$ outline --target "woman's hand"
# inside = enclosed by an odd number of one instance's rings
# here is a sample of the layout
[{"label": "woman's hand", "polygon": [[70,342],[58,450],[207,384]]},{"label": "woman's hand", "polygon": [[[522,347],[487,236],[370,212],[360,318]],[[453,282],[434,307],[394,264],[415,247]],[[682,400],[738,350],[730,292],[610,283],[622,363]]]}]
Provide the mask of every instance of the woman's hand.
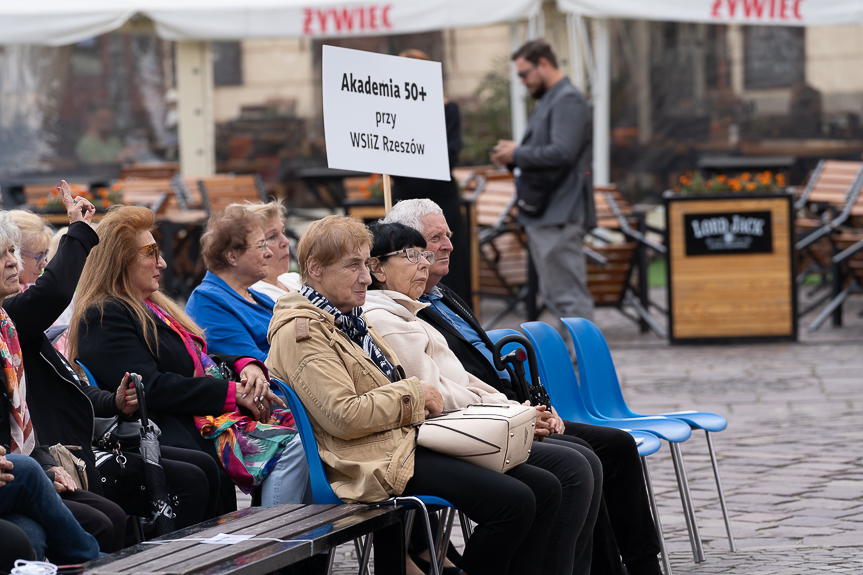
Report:
[{"label": "woman's hand", "polygon": [[67,212],[70,224],[81,220],[89,225],[92,225],[92,219],[95,212],[95,207],[87,199],[80,197],[73,198],[71,189],[65,180],[61,180],[61,184],[58,188],[61,200]]},{"label": "woman's hand", "polygon": [[64,468],[56,466],[47,470],[54,473],[55,477],[54,483],[55,491],[58,493],[62,493],[67,491],[74,492],[77,490],[77,486],[72,478]]},{"label": "woman's hand", "polygon": [[[546,411],[546,405],[535,406],[537,413],[534,438],[540,441],[554,433],[553,426],[553,416],[551,412]],[[529,402],[524,402],[528,405],[529,405]]]},{"label": "woman's hand", "polygon": [[127,371],[115,394],[115,405],[120,412],[126,415],[130,415],[138,409],[138,404],[137,391],[132,382]]},{"label": "woman's hand", "polygon": [[559,434],[564,434],[566,430],[565,425],[562,418],[556,411],[552,405],[551,412],[555,419],[554,422],[554,433]]},{"label": "woman's hand", "polygon": [[266,398],[267,393],[269,390],[269,383],[259,365],[255,363],[249,363],[243,369],[240,374],[240,384],[243,388],[243,393],[247,395],[251,393],[253,401],[257,403]]},{"label": "woman's hand", "polygon": [[0,444],[0,487],[1,487],[14,480],[14,478],[11,472],[15,465],[5,457],[6,453],[5,448]]},{"label": "woman's hand", "polygon": [[423,380],[419,380],[424,392],[425,402],[424,406],[425,410],[425,416],[436,415],[443,411],[443,400],[439,391],[434,387]]}]

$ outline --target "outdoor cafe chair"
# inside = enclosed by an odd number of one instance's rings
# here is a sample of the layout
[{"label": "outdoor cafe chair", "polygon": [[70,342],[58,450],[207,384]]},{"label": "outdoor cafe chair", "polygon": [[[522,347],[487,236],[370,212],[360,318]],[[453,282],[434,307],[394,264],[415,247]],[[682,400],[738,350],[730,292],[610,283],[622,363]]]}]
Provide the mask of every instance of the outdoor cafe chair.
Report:
[{"label": "outdoor cafe chair", "polygon": [[[622,429],[631,435],[637,441],[637,448],[641,463],[655,525],[660,541],[661,556],[665,575],[671,575],[671,570],[654,491],[646,458],[659,450],[661,446],[661,441],[655,434],[629,429]],[[518,331],[511,329],[497,329],[486,332],[488,336],[494,344],[506,335],[522,335]],[[567,420],[596,425],[596,421],[584,410],[580,411],[576,408],[576,417],[562,416]],[[520,346],[520,342],[512,342],[502,346],[501,355],[507,355]],[[531,381],[532,375],[528,365],[524,365],[525,377]],[[579,417],[577,413],[584,413],[584,418]],[[561,414],[554,400],[555,409]],[[551,388],[547,390],[551,395]]]},{"label": "outdoor cafe chair", "polygon": [[580,388],[584,401],[594,412],[608,417],[629,418],[647,417],[655,415],[681,420],[694,429],[704,430],[731,552],[736,551],[713,443],[710,433],[723,431],[727,426],[727,420],[721,415],[709,412],[685,411],[645,415],[634,412],[625,402],[607,342],[600,330],[594,323],[582,318],[564,318],[563,321],[572,337],[577,356]]},{"label": "outdoor cafe chair", "polygon": [[651,433],[668,442],[695,563],[700,563],[705,560],[686,473],[679,444],[691,437],[691,429],[689,425],[679,420],[661,416],[647,417],[617,418],[606,417],[592,410],[585,402],[579,389],[579,382],[563,338],[552,326],[542,322],[528,322],[520,325],[536,351],[540,375],[555,407],[564,419],[590,424]]},{"label": "outdoor cafe chair", "polygon": [[[430,553],[434,553],[436,560],[430,562],[433,575],[440,575],[455,515],[455,507],[445,499],[432,496],[397,496],[371,505],[407,506],[409,512],[406,518],[406,542],[410,537],[410,531],[413,524],[413,513],[417,510],[422,512]],[[333,491],[328,481],[319,453],[311,422],[303,404],[292,388],[278,378],[272,378],[271,383],[284,397],[291,410],[302,442],[310,473],[310,479],[313,497],[316,504],[328,504],[339,505],[344,504]],[[360,562],[359,575],[367,573],[373,536],[367,535],[362,543],[355,541]],[[440,508],[442,515],[440,519],[437,538],[433,536],[428,507]],[[335,554],[331,552],[329,560],[328,575],[331,571]],[[462,515],[461,520],[463,527],[468,519]]]}]

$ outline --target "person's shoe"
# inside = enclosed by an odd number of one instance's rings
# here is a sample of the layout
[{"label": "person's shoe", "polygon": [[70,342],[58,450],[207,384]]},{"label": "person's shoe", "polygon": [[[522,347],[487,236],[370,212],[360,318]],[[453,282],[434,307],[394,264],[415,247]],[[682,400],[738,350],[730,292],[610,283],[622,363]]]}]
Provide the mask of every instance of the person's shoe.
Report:
[{"label": "person's shoe", "polygon": [[[411,555],[411,558],[417,566],[425,573],[431,573],[431,566],[430,562],[416,555]],[[440,573],[443,575],[462,575],[463,571],[459,568],[454,566],[444,566]]]}]

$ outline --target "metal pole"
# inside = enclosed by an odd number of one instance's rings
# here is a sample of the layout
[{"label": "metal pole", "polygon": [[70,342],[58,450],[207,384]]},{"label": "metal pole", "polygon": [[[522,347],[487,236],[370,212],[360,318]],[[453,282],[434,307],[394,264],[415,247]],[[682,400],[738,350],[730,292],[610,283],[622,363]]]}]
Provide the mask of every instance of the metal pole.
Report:
[{"label": "metal pole", "polygon": [[[526,90],[517,74],[514,64],[510,62],[510,89],[511,109],[512,139],[517,142],[520,142],[526,129],[527,119],[525,102],[526,94]],[[516,21],[510,24],[510,43],[512,52],[516,51],[521,45],[521,38],[519,32],[519,25]]]},{"label": "metal pole", "polygon": [[594,106],[593,137],[593,184],[598,185],[606,185],[610,183],[610,140],[609,136],[610,122],[610,44],[608,19],[602,18],[594,21],[594,32],[596,68],[596,82],[592,87],[592,99]]}]

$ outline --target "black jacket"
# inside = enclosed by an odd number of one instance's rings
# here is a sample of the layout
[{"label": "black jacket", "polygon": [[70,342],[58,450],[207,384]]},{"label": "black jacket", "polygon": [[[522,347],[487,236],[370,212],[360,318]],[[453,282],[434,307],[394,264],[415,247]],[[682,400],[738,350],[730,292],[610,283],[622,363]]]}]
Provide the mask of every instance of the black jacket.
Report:
[{"label": "black jacket", "polygon": [[[98,236],[90,226],[81,221],[71,225],[66,235],[61,239],[57,254],[51,261],[35,284],[23,293],[3,301],[3,306],[15,324],[21,346],[27,385],[27,402],[40,447],[32,455],[45,468],[57,465],[47,451],[47,446],[57,444],[81,446],[83,450],[79,454],[86,462],[91,491],[101,494],[101,487],[95,467],[94,457],[90,446],[93,433],[94,416],[110,417],[119,413],[114,404],[114,394],[82,384],[64,359],[51,344],[44,332],[71,302],[89,252],[98,242]],[[9,434],[8,421],[0,424],[0,433]],[[5,377],[0,373],[3,384],[3,401],[8,402],[5,392]],[[0,416],[5,419],[8,415],[8,405],[5,405]],[[0,442],[9,443],[5,437]]]},{"label": "black jacket", "polygon": [[[161,429],[160,443],[169,446],[201,450],[216,458],[214,441],[204,439],[196,429],[193,415],[221,415],[229,387],[228,381],[206,377],[194,377],[194,365],[180,336],[156,316],[158,355],[154,356],[146,345],[142,327],[130,309],[122,301],[107,301],[101,320],[97,308],[90,308],[79,326],[78,359],[91,371],[99,387],[113,392],[126,372],[140,374],[143,383],[149,416]],[[240,356],[211,356],[216,361],[223,360],[232,365]]]},{"label": "black jacket", "polygon": [[[446,319],[440,316],[430,305],[419,312],[418,316],[436,328],[445,338],[449,347],[454,353],[467,371],[506,395],[509,399],[523,401],[519,398],[510,382],[500,378],[499,374],[485,356],[472,344]],[[489,349],[493,350],[494,346],[470,308],[455,292],[444,285],[437,284],[443,295],[442,301],[452,310],[469,324],[479,335]]]}]

